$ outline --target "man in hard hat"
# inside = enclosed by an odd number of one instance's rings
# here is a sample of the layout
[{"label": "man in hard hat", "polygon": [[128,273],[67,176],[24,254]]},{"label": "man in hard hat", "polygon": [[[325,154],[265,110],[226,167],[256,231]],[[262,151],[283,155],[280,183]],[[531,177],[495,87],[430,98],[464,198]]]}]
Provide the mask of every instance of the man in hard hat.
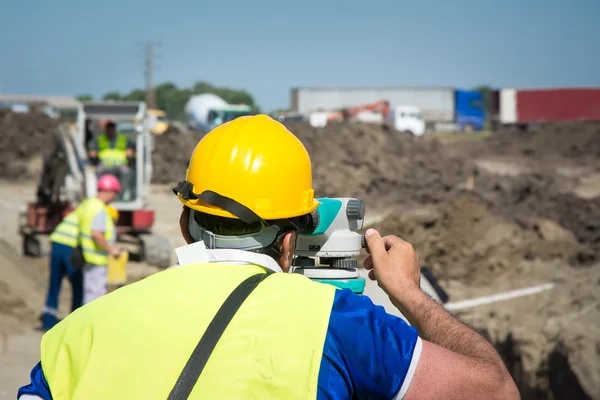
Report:
[{"label": "man in hard hat", "polygon": [[[73,250],[78,247],[80,227],[76,210],[72,210],[67,215],[55,229],[49,238],[51,243],[49,284],[46,302],[42,314],[42,330],[46,331],[52,328],[58,321],[58,310],[59,296],[61,289],[63,279],[66,275],[70,282],[72,291],[71,312],[78,308],[83,304],[83,277],[81,268],[76,268],[72,263]],[[107,204],[106,211],[116,225],[120,213],[113,207]],[[113,237],[116,237],[116,226],[113,230]],[[85,206],[89,204],[84,202]]]},{"label": "man in hard hat", "polygon": [[481,336],[457,320],[420,290],[418,257],[409,244],[394,236],[381,237],[375,230],[366,232],[371,255],[364,265],[415,327],[375,306],[368,297],[313,281],[300,274],[289,274],[297,235],[315,230],[317,202],[313,195],[310,158],[301,142],[281,124],[264,115],[239,118],[216,128],[203,138],[192,154],[186,179],[174,189],[184,206],[180,219],[181,232],[189,245],[177,249],[179,265],[118,290],[79,309],[44,335],[41,346],[41,361],[32,372],[32,383],[18,392],[48,398],[241,399],[400,399],[518,399],[518,392],[499,355]]},{"label": "man in hard hat", "polygon": [[70,261],[74,250],[78,246],[79,228],[79,223],[76,211],[71,211],[67,215],[55,229],[49,238],[51,243],[49,285],[45,305],[42,312],[42,330],[46,331],[52,328],[58,321],[57,312],[58,314],[59,296],[63,279],[66,275],[70,281],[72,292],[72,302],[71,310],[73,311],[82,305],[83,297],[83,281],[81,269],[75,268]]},{"label": "man in hard hat", "polygon": [[84,262],[83,269],[83,303],[86,304],[106,294],[108,256],[119,257],[121,250],[115,245],[116,239],[116,232],[113,219],[105,207],[112,202],[121,191],[121,186],[118,179],[114,175],[104,174],[97,181],[97,196],[85,199],[76,210],[80,225],[80,244]]},{"label": "man in hard hat", "polygon": [[[99,176],[108,173],[119,177],[125,190],[124,197],[129,196],[132,176],[132,169],[135,165],[134,152],[134,143],[127,138],[127,136],[117,132],[115,122],[110,120],[105,123],[105,132],[90,142],[88,150],[88,156],[92,163],[97,163],[97,175]],[[127,201],[130,199],[126,198],[123,200]]]}]

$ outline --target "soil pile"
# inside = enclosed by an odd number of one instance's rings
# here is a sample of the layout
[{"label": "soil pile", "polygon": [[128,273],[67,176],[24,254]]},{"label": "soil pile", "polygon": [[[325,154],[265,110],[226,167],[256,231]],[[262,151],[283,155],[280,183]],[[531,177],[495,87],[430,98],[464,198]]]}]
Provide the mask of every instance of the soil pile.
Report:
[{"label": "soil pile", "polygon": [[552,281],[556,286],[548,292],[507,302],[478,307],[461,312],[461,317],[482,332],[494,343],[507,361],[524,399],[537,399],[600,398],[600,264],[591,265],[585,255],[594,254],[590,248],[593,244],[578,240],[575,234],[551,219],[534,216],[531,210],[524,218],[506,218],[495,213],[474,192],[465,192],[444,204],[411,212],[406,208],[374,226],[384,233],[396,233],[412,243],[418,252],[424,266],[430,267],[451,295],[451,301],[493,294]]},{"label": "soil pile", "polygon": [[190,157],[192,153],[202,136],[195,133],[184,133],[174,127],[170,127],[164,134],[154,136],[154,149],[152,155],[153,172],[152,173],[152,182],[163,184],[175,184],[180,181],[184,180]]},{"label": "soil pile", "polygon": [[422,265],[431,267],[437,277],[444,279],[456,279],[468,284],[487,284],[501,278],[503,274],[520,273],[517,266],[523,260],[559,261],[566,265],[580,265],[582,255],[590,252],[586,245],[579,243],[575,235],[552,220],[534,216],[523,218],[516,222],[510,219],[506,219],[492,213],[480,199],[469,193],[460,195],[439,207],[424,211],[415,212],[397,211],[394,215],[375,225],[376,229],[385,234],[394,233],[411,242],[420,255]]},{"label": "soil pile", "polygon": [[439,141],[413,137],[378,125],[356,122],[332,123],[323,128],[314,128],[305,123],[290,122],[285,125],[302,141],[311,156],[313,171],[313,182],[317,196],[340,197],[357,197],[363,199],[371,209],[395,203],[437,203],[446,198],[472,172],[472,166],[459,158],[451,158],[445,155],[442,145]]},{"label": "soil pile", "polygon": [[0,179],[11,180],[19,180],[36,178],[42,164],[41,156],[54,144],[54,133],[60,121],[53,119],[42,113],[31,112],[27,113],[15,113],[9,110],[0,110]]},{"label": "soil pile", "polygon": [[551,124],[537,130],[528,131],[510,130],[500,130],[489,137],[486,141],[485,145],[488,149],[496,154],[520,154],[530,157],[538,157],[557,156],[570,159],[593,158],[600,158],[600,123],[563,123],[561,124]]}]

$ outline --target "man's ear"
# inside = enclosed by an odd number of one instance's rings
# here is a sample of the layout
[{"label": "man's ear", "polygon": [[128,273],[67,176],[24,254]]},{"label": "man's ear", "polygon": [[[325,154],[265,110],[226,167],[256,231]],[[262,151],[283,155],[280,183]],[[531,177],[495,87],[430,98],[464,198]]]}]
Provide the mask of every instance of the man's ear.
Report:
[{"label": "man's ear", "polygon": [[193,243],[194,241],[189,232],[189,212],[190,212],[189,208],[188,208],[184,206],[181,214],[179,222],[181,233],[185,241],[189,244]]},{"label": "man's ear", "polygon": [[287,273],[291,265],[292,261],[295,250],[297,235],[296,231],[285,232],[282,242],[281,247],[281,251],[279,263],[283,271]]}]

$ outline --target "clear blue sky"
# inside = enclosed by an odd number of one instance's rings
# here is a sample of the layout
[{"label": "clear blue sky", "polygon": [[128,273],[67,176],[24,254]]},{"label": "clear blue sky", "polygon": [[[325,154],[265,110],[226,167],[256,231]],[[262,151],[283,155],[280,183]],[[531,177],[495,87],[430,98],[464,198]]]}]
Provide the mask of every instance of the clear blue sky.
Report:
[{"label": "clear blue sky", "polygon": [[470,87],[480,84],[490,84],[497,87],[600,86],[600,0],[426,0],[414,1],[392,0],[311,0],[297,1],[253,0],[205,1],[105,0],[17,1],[1,0],[0,13],[0,93],[53,94],[91,94],[98,97],[110,90],[128,91],[144,85],[141,41],[160,41],[157,82],[172,81],[182,87],[199,80],[249,90],[265,110],[289,106],[289,88],[296,86],[445,86]]}]

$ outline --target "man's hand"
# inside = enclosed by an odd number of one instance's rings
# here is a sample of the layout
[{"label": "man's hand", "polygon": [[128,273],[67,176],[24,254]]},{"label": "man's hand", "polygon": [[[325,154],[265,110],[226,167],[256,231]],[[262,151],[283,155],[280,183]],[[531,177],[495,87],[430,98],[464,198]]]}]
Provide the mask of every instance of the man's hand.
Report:
[{"label": "man's hand", "polygon": [[370,255],[364,262],[365,269],[369,270],[369,278],[372,280],[377,280],[379,286],[390,296],[394,296],[400,293],[410,292],[416,289],[420,289],[420,275],[419,258],[411,244],[393,235],[389,235],[382,238],[376,230],[372,229],[368,229],[365,234]]},{"label": "man's hand", "polygon": [[365,235],[370,255],[364,263],[371,279],[376,279],[379,285],[386,293],[392,302],[419,332],[422,342],[422,350],[414,377],[406,395],[406,400],[435,398],[454,399],[519,399],[519,393],[502,360],[493,347],[482,337],[456,319],[420,289],[420,270],[418,256],[410,244],[394,235],[382,237],[373,229],[368,229]]},{"label": "man's hand", "polygon": [[121,249],[117,247],[112,247],[110,251],[110,255],[115,258],[118,258],[121,254]]}]

